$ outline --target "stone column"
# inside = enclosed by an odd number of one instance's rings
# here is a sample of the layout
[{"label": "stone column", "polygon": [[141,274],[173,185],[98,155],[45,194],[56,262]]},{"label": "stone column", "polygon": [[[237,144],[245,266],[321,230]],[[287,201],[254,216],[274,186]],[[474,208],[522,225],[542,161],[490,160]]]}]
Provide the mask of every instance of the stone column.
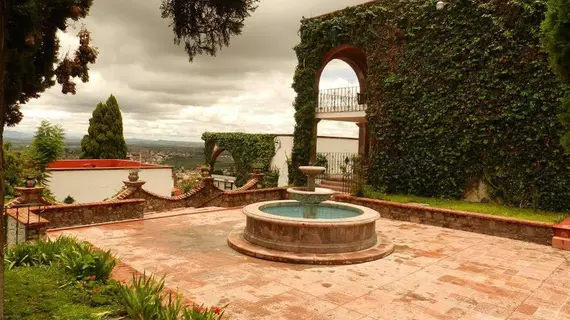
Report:
[{"label": "stone column", "polygon": [[319,123],[321,119],[319,119],[315,118],[312,129],[311,134],[311,145],[310,154],[309,165],[313,165],[316,163],[317,151],[317,145],[318,127],[318,123]]},{"label": "stone column", "polygon": [[368,159],[370,146],[370,140],[368,127],[367,122],[360,122],[356,124],[359,128],[359,141],[358,152],[365,163]]}]

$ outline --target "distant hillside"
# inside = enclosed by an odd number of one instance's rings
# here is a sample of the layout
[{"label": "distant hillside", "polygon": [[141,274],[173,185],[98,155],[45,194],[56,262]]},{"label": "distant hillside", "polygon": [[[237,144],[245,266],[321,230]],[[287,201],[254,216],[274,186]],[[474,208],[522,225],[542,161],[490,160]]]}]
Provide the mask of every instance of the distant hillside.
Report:
[{"label": "distant hillside", "polygon": [[[132,138],[134,139],[126,139],[127,146],[146,147],[181,147],[200,148],[204,146],[203,142],[187,141],[179,141],[157,140],[151,140]],[[10,141],[16,145],[25,145],[30,143],[33,138],[34,134],[25,132],[6,130],[4,134],[4,141]],[[66,135],[66,145],[69,147],[78,147],[82,137]]]}]

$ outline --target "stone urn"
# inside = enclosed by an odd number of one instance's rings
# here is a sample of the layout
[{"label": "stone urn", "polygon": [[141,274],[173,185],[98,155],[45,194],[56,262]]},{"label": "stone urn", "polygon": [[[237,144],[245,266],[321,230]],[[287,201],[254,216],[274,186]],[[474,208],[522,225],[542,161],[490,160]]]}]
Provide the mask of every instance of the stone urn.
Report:
[{"label": "stone urn", "polygon": [[260,174],[262,171],[263,167],[264,166],[258,163],[257,163],[252,166],[252,170],[254,174]]},{"label": "stone urn", "polygon": [[27,177],[25,182],[25,186],[28,188],[34,188],[36,185],[36,180],[32,177]]},{"label": "stone urn", "polygon": [[130,182],[134,182],[138,181],[139,177],[139,170],[133,170],[129,172],[128,178]]}]

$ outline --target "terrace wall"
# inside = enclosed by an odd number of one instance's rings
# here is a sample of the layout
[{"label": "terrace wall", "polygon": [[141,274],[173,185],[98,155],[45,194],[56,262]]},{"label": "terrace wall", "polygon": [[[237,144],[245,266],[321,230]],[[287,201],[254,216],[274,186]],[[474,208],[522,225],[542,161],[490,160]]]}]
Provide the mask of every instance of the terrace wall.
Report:
[{"label": "terrace wall", "polygon": [[480,233],[495,236],[526,241],[546,245],[551,245],[554,234],[553,229],[553,224],[549,223],[531,221],[460,211],[427,207],[366,198],[360,198],[347,195],[338,195],[334,197],[335,201],[365,206],[373,209],[379,212],[382,218],[405,221]]},{"label": "terrace wall", "polygon": [[214,197],[204,204],[204,206],[235,207],[244,206],[252,203],[275,200],[284,200],[288,198],[287,188],[268,188],[266,189],[261,189],[237,191],[224,192],[218,196]]},{"label": "terrace wall", "polygon": [[32,209],[33,212],[49,222],[48,228],[58,228],[81,225],[86,225],[125,220],[134,219],[140,219],[144,217],[145,200],[141,199],[131,199],[112,202],[102,202],[78,204],[49,206],[36,209]]}]

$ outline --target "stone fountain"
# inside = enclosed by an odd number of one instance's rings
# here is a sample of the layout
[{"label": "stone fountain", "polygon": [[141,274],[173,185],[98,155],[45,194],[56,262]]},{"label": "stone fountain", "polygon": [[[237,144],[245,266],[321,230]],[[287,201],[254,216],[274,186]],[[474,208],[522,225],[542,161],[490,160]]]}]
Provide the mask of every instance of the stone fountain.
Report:
[{"label": "stone fountain", "polygon": [[228,237],[229,246],[242,253],[259,258],[285,262],[315,264],[345,264],[358,263],[378,259],[390,254],[393,250],[393,244],[376,230],[376,222],[379,218],[379,213],[369,208],[350,204],[327,201],[335,192],[329,189],[315,187],[315,177],[325,171],[325,167],[303,166],[299,168],[308,178],[307,187],[295,187],[287,189],[291,200],[283,200],[255,203],[244,207],[243,212],[246,216],[246,228],[234,230]]},{"label": "stone fountain", "polygon": [[288,188],[287,191],[289,194],[290,198],[299,202],[303,205],[303,218],[316,218],[317,210],[319,204],[329,199],[335,192],[334,190],[323,188],[316,188],[315,185],[316,176],[325,172],[326,168],[325,167],[311,166],[300,166],[299,168],[307,177],[307,187],[296,187]]}]

